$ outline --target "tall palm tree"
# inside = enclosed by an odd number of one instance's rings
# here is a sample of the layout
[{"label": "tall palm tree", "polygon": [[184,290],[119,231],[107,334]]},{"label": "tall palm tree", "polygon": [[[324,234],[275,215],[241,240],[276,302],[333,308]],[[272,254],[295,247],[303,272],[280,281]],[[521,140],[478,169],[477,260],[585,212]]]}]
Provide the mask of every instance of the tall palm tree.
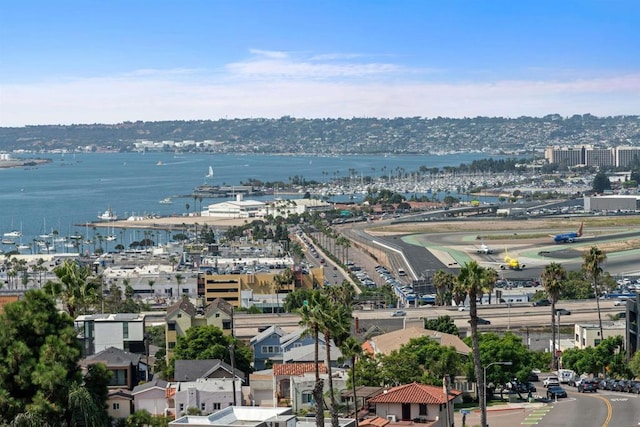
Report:
[{"label": "tall palm tree", "polygon": [[45,287],[50,294],[60,297],[70,316],[75,319],[78,314],[86,314],[88,307],[97,302],[99,290],[99,283],[94,280],[88,280],[91,273],[90,269],[85,266],[81,266],[74,261],[66,260],[61,264],[52,270],[58,279],[57,282],[50,281],[45,284]]},{"label": "tall palm tree", "polygon": [[472,335],[472,344],[474,367],[474,371],[478,388],[478,394],[481,411],[481,425],[486,427],[486,411],[484,398],[486,391],[480,356],[478,332],[477,297],[485,293],[486,270],[475,261],[470,261],[463,265],[457,278],[457,281],[460,287],[465,290],[469,298],[471,335]]},{"label": "tall palm tree", "polygon": [[491,298],[495,285],[499,278],[499,274],[494,268],[486,267],[485,270],[484,285],[485,283],[484,290],[488,296],[488,304],[491,304]]},{"label": "tall palm tree", "polygon": [[593,246],[589,251],[583,254],[584,264],[583,262],[582,267],[586,273],[587,276],[592,279],[592,283],[594,289],[597,307],[600,333],[600,340],[604,340],[603,334],[603,330],[599,299],[598,280],[603,270],[601,266],[606,259],[606,253],[597,247]]},{"label": "tall palm tree", "polygon": [[437,292],[436,297],[436,305],[451,305],[451,300],[453,288],[455,280],[455,276],[451,273],[447,272],[443,270],[438,270],[434,275],[432,280]]},{"label": "tall palm tree", "polygon": [[333,386],[333,381],[331,359],[331,344],[332,340],[337,346],[341,338],[344,339],[348,334],[350,323],[350,311],[347,306],[339,304],[335,304],[326,296],[320,293],[319,303],[316,307],[319,320],[319,326],[324,338],[325,343],[327,374],[329,386],[331,423],[333,427],[339,427],[338,412],[337,403]]},{"label": "tall palm tree", "polygon": [[315,414],[316,427],[324,427],[324,403],[323,398],[324,380],[320,377],[319,366],[319,345],[320,319],[317,314],[316,303],[320,292],[316,290],[312,292],[310,299],[305,302],[298,312],[301,316],[300,325],[306,327],[306,332],[311,333],[314,339],[314,354],[315,376],[315,382],[313,390],[313,395],[316,409]]},{"label": "tall palm tree", "polygon": [[351,382],[354,401],[354,410],[355,426],[358,427],[358,404],[356,392],[356,376],[355,365],[358,357],[359,357],[363,354],[362,345],[357,339],[350,335],[342,344],[341,349],[344,358],[348,358],[351,363]]},{"label": "tall palm tree", "polygon": [[557,263],[553,262],[545,266],[545,267],[541,277],[542,284],[547,294],[548,298],[551,303],[551,318],[552,340],[552,347],[553,351],[552,358],[552,370],[557,369],[557,359],[555,355],[556,343],[556,330],[555,326],[556,316],[555,305],[558,300],[563,282],[567,279],[567,273],[563,266]]},{"label": "tall palm tree", "polygon": [[175,275],[175,279],[177,284],[176,294],[176,298],[179,297],[180,293],[180,287],[181,285],[184,281],[184,276],[181,274],[179,273]]}]

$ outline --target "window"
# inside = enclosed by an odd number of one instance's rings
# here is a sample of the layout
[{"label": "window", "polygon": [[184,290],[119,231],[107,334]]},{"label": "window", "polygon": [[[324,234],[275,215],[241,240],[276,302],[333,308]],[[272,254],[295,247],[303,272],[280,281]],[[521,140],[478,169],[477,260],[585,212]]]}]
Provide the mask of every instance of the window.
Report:
[{"label": "window", "polygon": [[215,313],[215,317],[218,318],[220,317],[220,313]]},{"label": "window", "polygon": [[180,314],[179,312],[177,315],[177,318],[181,318],[182,316],[181,312]]},{"label": "window", "polygon": [[223,326],[223,330],[227,330],[231,329],[231,321],[229,320],[223,320],[222,325]]},{"label": "window", "polygon": [[174,323],[168,323],[167,326],[168,327],[168,331],[175,331],[176,329],[176,324]]},{"label": "window", "polygon": [[203,401],[203,403],[201,403],[201,411],[205,411],[206,409],[206,405]]},{"label": "window", "polygon": [[419,405],[419,415],[422,416],[426,416],[427,414],[427,404],[422,403],[420,404]]},{"label": "window", "polygon": [[168,342],[168,347],[169,349],[173,349],[175,347],[176,343],[177,342]]},{"label": "window", "polygon": [[221,408],[221,404],[219,403],[213,403],[213,410],[220,410]]},{"label": "window", "polygon": [[312,404],[313,402],[313,396],[312,391],[305,391],[302,393],[301,400],[303,404]]},{"label": "window", "polygon": [[264,354],[277,354],[281,353],[281,348],[278,346],[261,346],[261,352]]},{"label": "window", "polygon": [[124,339],[128,339],[129,337],[129,333],[128,322],[123,322],[122,327],[123,325],[123,337]]},{"label": "window", "polygon": [[183,413],[184,409],[184,403],[180,403],[179,405],[179,409],[180,413]]},{"label": "window", "polygon": [[120,408],[120,407],[119,403],[113,403],[113,410],[119,410]]}]

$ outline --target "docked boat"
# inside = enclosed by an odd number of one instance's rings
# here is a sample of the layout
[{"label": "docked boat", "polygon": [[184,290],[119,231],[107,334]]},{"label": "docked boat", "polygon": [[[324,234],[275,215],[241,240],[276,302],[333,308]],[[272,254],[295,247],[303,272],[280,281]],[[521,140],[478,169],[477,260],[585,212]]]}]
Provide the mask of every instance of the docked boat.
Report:
[{"label": "docked boat", "polygon": [[171,198],[169,197],[167,197],[159,201],[160,204],[164,204],[166,205],[171,204],[173,203]]},{"label": "docked boat", "polygon": [[22,232],[15,230],[14,231],[6,232],[3,235],[3,237],[11,239],[16,238],[22,237]]},{"label": "docked boat", "polygon": [[117,215],[113,212],[111,208],[109,206],[106,211],[98,215],[98,219],[106,221],[114,221],[118,219]]},{"label": "docked boat", "polygon": [[8,238],[6,237],[2,239],[1,242],[4,245],[14,245],[15,243],[15,242],[12,238]]}]

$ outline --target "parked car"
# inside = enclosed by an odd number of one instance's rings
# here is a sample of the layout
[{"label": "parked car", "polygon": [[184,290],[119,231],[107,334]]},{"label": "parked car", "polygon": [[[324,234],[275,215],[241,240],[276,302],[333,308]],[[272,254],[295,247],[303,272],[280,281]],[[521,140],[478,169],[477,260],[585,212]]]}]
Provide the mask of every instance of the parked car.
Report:
[{"label": "parked car", "polygon": [[557,308],[555,311],[556,315],[569,315],[572,313],[568,310],[563,308]]},{"label": "parked car", "polygon": [[546,387],[555,386],[559,386],[559,380],[557,376],[547,376],[543,381],[543,386]]},{"label": "parked car", "polygon": [[617,391],[621,392],[625,391],[625,387],[627,387],[628,380],[617,380],[612,386],[612,391]]},{"label": "parked car", "polygon": [[391,316],[394,317],[401,317],[406,315],[406,312],[402,310],[397,310],[393,312],[392,312]]},{"label": "parked car", "polygon": [[529,376],[528,381],[532,382],[536,382],[539,381],[539,377],[537,373],[533,372],[531,372]]},{"label": "parked car", "polygon": [[581,393],[588,392],[597,392],[598,386],[598,384],[596,380],[587,379],[583,379],[578,385],[578,387],[577,391]]},{"label": "parked car", "polygon": [[639,382],[634,380],[630,380],[629,382],[628,380],[623,388],[624,393],[625,392],[632,393],[634,389],[634,388]]},{"label": "parked car", "polygon": [[567,393],[565,389],[558,385],[553,385],[547,388],[547,398],[551,399],[556,398],[567,397]]},{"label": "parked car", "polygon": [[640,381],[638,382],[636,382],[630,390],[629,392],[631,393],[640,394]]},{"label": "parked car", "polygon": [[[489,325],[492,323],[488,320],[483,318],[478,317],[477,320],[477,324],[480,325]],[[471,320],[468,320],[468,323],[471,323]]]},{"label": "parked car", "polygon": [[546,299],[542,299],[544,300],[540,300],[533,302],[532,306],[536,307],[543,306],[547,306],[551,305],[550,301]]}]

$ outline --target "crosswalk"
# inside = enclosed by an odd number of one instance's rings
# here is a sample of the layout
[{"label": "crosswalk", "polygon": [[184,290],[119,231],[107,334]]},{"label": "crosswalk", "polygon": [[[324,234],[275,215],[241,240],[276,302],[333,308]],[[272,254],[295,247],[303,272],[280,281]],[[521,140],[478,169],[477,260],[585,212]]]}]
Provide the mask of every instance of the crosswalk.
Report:
[{"label": "crosswalk", "polygon": [[545,416],[550,410],[550,407],[546,406],[544,407],[536,408],[529,412],[527,416],[521,423],[521,425],[537,425]]}]

